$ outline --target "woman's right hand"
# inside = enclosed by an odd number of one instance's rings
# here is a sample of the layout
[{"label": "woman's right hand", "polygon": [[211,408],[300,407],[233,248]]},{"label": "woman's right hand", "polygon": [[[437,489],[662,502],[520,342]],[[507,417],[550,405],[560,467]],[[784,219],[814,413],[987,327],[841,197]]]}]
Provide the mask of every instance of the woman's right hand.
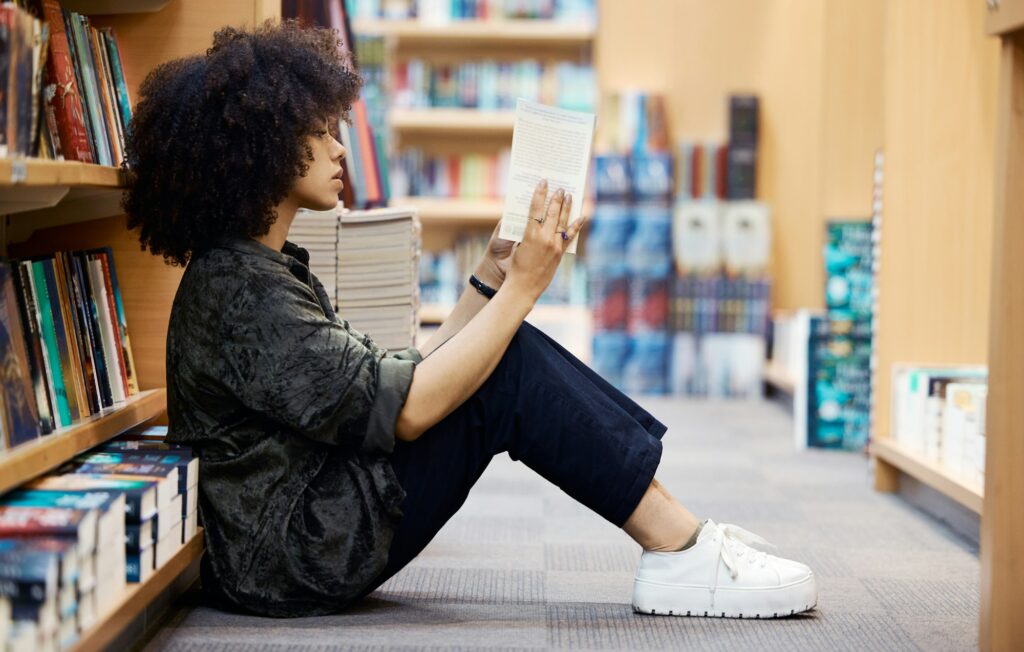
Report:
[{"label": "woman's right hand", "polygon": [[556,190],[545,210],[545,201],[547,197],[547,181],[541,181],[536,187],[531,202],[528,220],[523,239],[513,252],[505,282],[502,287],[510,287],[527,295],[531,302],[535,302],[550,283],[567,248],[582,227],[585,219],[581,217],[570,225],[568,221],[572,206],[573,198],[561,189]]}]

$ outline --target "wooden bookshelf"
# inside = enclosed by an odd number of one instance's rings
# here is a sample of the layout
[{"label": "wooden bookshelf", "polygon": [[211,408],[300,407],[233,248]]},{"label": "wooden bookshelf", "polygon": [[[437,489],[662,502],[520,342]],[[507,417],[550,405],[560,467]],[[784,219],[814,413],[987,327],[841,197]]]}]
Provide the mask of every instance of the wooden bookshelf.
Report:
[{"label": "wooden bookshelf", "polygon": [[98,15],[144,13],[156,12],[164,8],[172,0],[62,0],[61,4],[64,9],[77,12],[86,15]]},{"label": "wooden bookshelf", "polygon": [[104,195],[118,198],[125,181],[121,172],[118,168],[90,164],[74,161],[58,161],[27,158],[0,158],[0,214],[13,214],[50,208],[69,198]]},{"label": "wooden bookshelf", "polygon": [[354,32],[361,35],[378,35],[390,37],[405,43],[440,45],[449,48],[464,45],[488,44],[511,45],[580,46],[590,43],[594,38],[595,30],[592,26],[571,24],[546,20],[524,20],[506,19],[502,20],[469,20],[438,24],[427,23],[415,20],[357,20],[353,25]]},{"label": "wooden bookshelf", "polygon": [[392,199],[391,204],[395,206],[406,206],[414,209],[424,226],[439,224],[450,225],[494,225],[501,216],[504,205],[503,201],[498,199],[482,199],[427,197],[403,197]]},{"label": "wooden bookshelf", "polygon": [[514,125],[514,111],[483,111],[475,109],[449,108],[432,108],[430,109],[391,109],[389,116],[390,127],[397,132],[442,133],[450,135],[470,136],[484,134],[511,135]]},{"label": "wooden bookshelf", "polygon": [[902,446],[890,437],[880,436],[872,441],[870,445],[871,454],[978,514],[982,513],[983,497],[983,487],[972,483],[952,472],[939,463],[926,459],[922,456]]},{"label": "wooden bookshelf", "polygon": [[[204,550],[204,531],[200,528],[196,535],[166,562],[164,566],[158,569],[144,582],[136,584],[129,584],[117,605],[101,618],[88,630],[82,633],[78,641],[70,648],[70,652],[90,652],[110,649],[120,634],[136,621],[140,616],[144,616],[148,607],[166,591],[173,588],[174,584],[191,568],[197,571],[197,564]],[[188,581],[181,589],[187,588]]]},{"label": "wooden bookshelf", "polygon": [[50,470],[81,453],[102,443],[131,428],[161,415],[166,410],[166,390],[156,388],[131,397],[122,405],[112,407],[72,425],[0,453],[0,493],[5,492]]}]

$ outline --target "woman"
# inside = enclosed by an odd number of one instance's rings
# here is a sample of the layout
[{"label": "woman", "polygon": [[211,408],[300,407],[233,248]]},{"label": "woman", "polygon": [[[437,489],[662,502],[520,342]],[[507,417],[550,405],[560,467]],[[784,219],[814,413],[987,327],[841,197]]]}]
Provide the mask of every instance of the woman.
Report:
[{"label": "woman", "polygon": [[388,354],[334,313],[321,285],[308,269],[308,254],[286,240],[298,208],[329,209],[337,204],[344,149],[330,132],[358,95],[360,84],[332,32],[284,23],[250,31],[221,29],[207,54],[170,62],[154,70],[143,83],[127,147],[133,180],[124,207],[145,248],[186,269],[173,305],[167,342],[168,408],[173,441],[193,446],[202,460],[199,507],[207,536],[201,575],[205,592],[221,607],[279,617],[335,613],[370,592],[412,560],[459,508],[494,454],[506,451],[631,536],[643,547],[632,604],[641,613],[751,617],[783,616],[814,607],[815,579],[809,568],[749,548],[750,535],[735,527],[699,522],[654,479],[666,427],[533,327],[523,322],[582,224],[567,222],[573,198],[542,184],[536,188],[524,241],[517,247],[494,236],[475,273],[478,287],[465,291],[448,319],[423,348]]}]

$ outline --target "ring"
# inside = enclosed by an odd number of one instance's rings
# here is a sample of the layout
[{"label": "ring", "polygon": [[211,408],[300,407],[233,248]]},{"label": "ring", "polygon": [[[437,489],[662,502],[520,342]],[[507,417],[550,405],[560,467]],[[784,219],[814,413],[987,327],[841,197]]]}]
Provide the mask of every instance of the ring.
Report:
[{"label": "ring", "polygon": [[529,219],[530,219],[537,222],[537,223],[542,225],[544,222],[546,218],[537,218],[529,217]]},{"label": "ring", "polygon": [[559,232],[561,235],[562,240],[565,241],[569,239],[569,238],[566,231],[563,231]]}]

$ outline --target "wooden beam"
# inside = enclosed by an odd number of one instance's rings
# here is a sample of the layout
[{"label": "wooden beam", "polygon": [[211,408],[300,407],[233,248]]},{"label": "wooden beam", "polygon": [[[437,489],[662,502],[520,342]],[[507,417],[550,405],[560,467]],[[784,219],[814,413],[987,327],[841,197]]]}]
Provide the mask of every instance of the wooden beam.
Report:
[{"label": "wooden beam", "polygon": [[[1024,548],[1024,474],[1020,473],[1024,465],[1024,403],[1020,400],[1024,392],[1024,296],[1024,258],[1019,254],[1024,245],[1024,175],[1024,32],[1018,31],[1003,39],[997,117],[996,160],[990,327],[989,384],[987,419],[986,485],[981,527],[981,601],[979,643],[982,650],[1024,650],[1024,620],[1020,615],[1024,609],[1024,566],[1019,555]],[[1009,3],[1024,7],[1024,2]]]}]

